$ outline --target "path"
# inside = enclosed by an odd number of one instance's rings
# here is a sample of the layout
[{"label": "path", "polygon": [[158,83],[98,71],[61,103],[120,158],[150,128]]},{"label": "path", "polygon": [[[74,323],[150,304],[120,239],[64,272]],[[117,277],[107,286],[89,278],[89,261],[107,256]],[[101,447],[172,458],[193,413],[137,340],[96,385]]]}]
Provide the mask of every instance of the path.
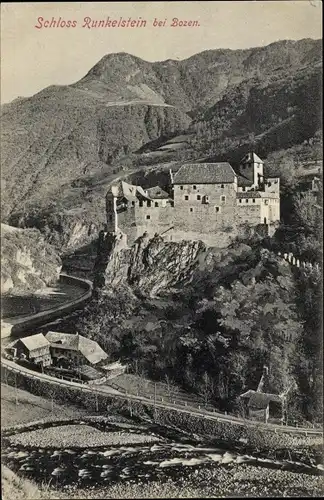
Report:
[{"label": "path", "polygon": [[2,358],[1,361],[2,366],[6,367],[10,371],[25,374],[26,376],[40,380],[45,380],[52,384],[77,388],[82,391],[91,393],[95,395],[111,395],[116,399],[120,399],[124,401],[138,401],[146,404],[152,407],[168,409],[193,416],[203,417],[204,419],[216,422],[227,422],[234,425],[245,426],[256,426],[261,427],[265,430],[283,433],[321,436],[323,435],[323,430],[319,429],[299,428],[287,426],[280,426],[274,424],[255,422],[228,415],[224,415],[215,411],[211,412],[203,409],[179,407],[177,404],[172,404],[164,402],[155,402],[148,398],[131,394],[124,394],[109,386],[103,386],[101,385],[96,387],[85,384],[62,380],[52,376],[35,372],[25,367],[18,365],[12,361]]}]

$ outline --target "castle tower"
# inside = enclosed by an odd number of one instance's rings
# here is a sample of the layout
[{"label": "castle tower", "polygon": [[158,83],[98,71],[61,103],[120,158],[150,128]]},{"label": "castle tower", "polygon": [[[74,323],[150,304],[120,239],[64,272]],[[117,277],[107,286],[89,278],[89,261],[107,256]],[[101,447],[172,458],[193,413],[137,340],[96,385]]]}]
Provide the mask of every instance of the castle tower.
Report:
[{"label": "castle tower", "polygon": [[253,186],[258,187],[263,182],[264,174],[263,167],[264,163],[254,152],[250,152],[241,159],[240,166],[240,171],[241,175],[253,182]]},{"label": "castle tower", "polygon": [[106,195],[106,230],[109,232],[113,232],[117,233],[118,227],[117,204],[117,200],[119,193],[119,185],[111,185]]}]

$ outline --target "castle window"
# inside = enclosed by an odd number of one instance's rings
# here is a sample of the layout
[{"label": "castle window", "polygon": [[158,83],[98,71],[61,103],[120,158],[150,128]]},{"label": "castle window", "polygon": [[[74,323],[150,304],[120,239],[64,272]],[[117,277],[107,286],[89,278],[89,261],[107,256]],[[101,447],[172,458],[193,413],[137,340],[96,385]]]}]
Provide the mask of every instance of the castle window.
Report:
[{"label": "castle window", "polygon": [[224,188],[224,184],[221,184],[221,188]]},{"label": "castle window", "polygon": [[247,197],[246,202],[247,204],[249,201]]},{"label": "castle window", "polygon": [[139,201],[139,207],[143,207],[143,201]]},{"label": "castle window", "polygon": [[187,200],[189,200],[189,196],[187,195],[185,195],[184,199]]},{"label": "castle window", "polygon": [[183,186],[180,186],[180,190],[183,190]]},{"label": "castle window", "polygon": [[190,212],[193,212],[193,208],[190,208]]},{"label": "castle window", "polygon": [[201,200],[201,195],[197,195],[197,200]]},{"label": "castle window", "polygon": [[174,202],[172,200],[170,203],[171,207],[174,207]]},{"label": "castle window", "polygon": [[254,202],[252,203],[255,203],[255,199],[251,200]]},{"label": "castle window", "polygon": [[197,189],[196,185],[193,185],[193,189],[196,190]]},{"label": "castle window", "polygon": [[227,196],[223,195],[221,197],[221,202],[224,203],[226,202],[226,197]]},{"label": "castle window", "polygon": [[216,206],[215,209],[216,212],[220,212],[220,207]]},{"label": "castle window", "polygon": [[149,220],[151,218],[150,215],[146,215],[146,219]]},{"label": "castle window", "polygon": [[135,206],[135,201],[132,201],[132,206]]},{"label": "castle window", "polygon": [[208,204],[209,204],[209,196],[207,195],[206,194],[203,198],[203,203]]},{"label": "castle window", "polygon": [[151,207],[151,201],[147,201],[147,207]]},{"label": "castle window", "polygon": [[242,187],[242,191],[245,192],[246,190],[246,188],[244,187]]},{"label": "castle window", "polygon": [[156,207],[160,206],[159,205],[158,201],[157,203],[156,201],[154,205],[156,206],[154,207]]},{"label": "castle window", "polygon": [[242,203],[242,199],[239,199],[239,203]]}]

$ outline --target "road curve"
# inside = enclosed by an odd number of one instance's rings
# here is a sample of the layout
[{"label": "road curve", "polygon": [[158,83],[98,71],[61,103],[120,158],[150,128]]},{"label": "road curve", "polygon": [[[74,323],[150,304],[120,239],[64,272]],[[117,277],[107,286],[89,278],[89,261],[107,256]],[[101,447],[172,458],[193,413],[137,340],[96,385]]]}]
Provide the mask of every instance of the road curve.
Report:
[{"label": "road curve", "polygon": [[38,326],[58,318],[83,306],[92,296],[93,286],[91,281],[84,279],[78,278],[62,273],[60,275],[60,281],[64,283],[76,285],[80,288],[84,289],[84,293],[82,295],[75,299],[70,300],[61,305],[36,313],[15,318],[3,318],[2,321],[8,328],[1,328],[1,338],[10,336],[11,334],[23,332],[30,328]]}]

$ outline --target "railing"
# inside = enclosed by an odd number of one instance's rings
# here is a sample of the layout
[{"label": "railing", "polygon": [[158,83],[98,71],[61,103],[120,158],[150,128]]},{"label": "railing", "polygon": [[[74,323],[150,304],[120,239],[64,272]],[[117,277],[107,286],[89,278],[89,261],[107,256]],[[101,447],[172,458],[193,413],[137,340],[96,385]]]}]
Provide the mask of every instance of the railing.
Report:
[{"label": "railing", "polygon": [[76,309],[90,299],[92,295],[93,287],[92,282],[88,280],[74,277],[62,273],[59,280],[66,284],[78,286],[80,288],[85,289],[85,293],[77,298],[68,301],[61,305],[43,311],[19,318],[3,318],[4,321],[12,326],[11,333],[19,332],[36,325],[56,319],[66,313],[71,312]]},{"label": "railing", "polygon": [[284,253],[278,252],[278,256],[289,262],[292,266],[296,266],[298,268],[302,267],[303,268],[315,269],[319,270],[320,267],[318,263],[313,264],[310,262],[305,261],[301,261],[300,259],[295,257],[292,252],[286,253]]},{"label": "railing", "polygon": [[[55,385],[59,385],[77,389],[82,392],[87,392],[96,395],[100,395],[126,402],[135,401],[156,408],[161,408],[168,409],[184,413],[199,416],[217,422],[226,422],[240,426],[255,426],[255,422],[242,419],[233,416],[220,414],[216,409],[212,412],[205,409],[198,405],[198,408],[174,399],[173,403],[166,402],[163,397],[148,397],[131,394],[125,391],[121,394],[109,391],[109,387],[105,387],[105,389],[101,386],[98,387],[90,386],[86,383],[65,380],[63,375],[61,381],[57,378],[34,372],[28,369],[22,369],[12,365],[6,360],[2,358],[2,364],[7,370],[25,375],[27,377],[33,379],[43,380]],[[283,426],[280,427],[273,424],[262,424],[258,423],[258,426],[263,425],[269,431],[298,434],[306,435],[314,435],[323,436],[323,430],[319,429],[291,428]]]}]

